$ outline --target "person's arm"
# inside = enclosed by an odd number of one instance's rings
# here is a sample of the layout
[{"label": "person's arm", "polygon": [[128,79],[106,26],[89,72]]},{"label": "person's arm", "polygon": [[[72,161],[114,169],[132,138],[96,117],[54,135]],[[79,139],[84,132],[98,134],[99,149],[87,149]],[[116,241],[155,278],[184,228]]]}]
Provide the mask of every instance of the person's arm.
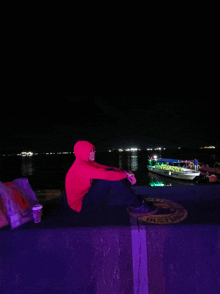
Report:
[{"label": "person's arm", "polygon": [[114,170],[120,172],[126,172],[126,170],[123,170],[119,168],[115,167],[108,167],[107,170]]},{"label": "person's arm", "polygon": [[127,175],[125,171],[124,172],[120,171],[109,171],[103,168],[93,165],[85,163],[84,164],[78,171],[78,176],[82,178],[97,179],[101,179],[115,181],[123,179],[127,177]]},{"label": "person's arm", "polygon": [[108,166],[103,165],[96,163],[98,162],[93,162],[92,164],[94,167],[103,168],[107,170],[111,170],[109,169],[113,170],[112,169],[119,172],[124,172],[125,170],[120,169],[120,168]]},{"label": "person's arm", "polygon": [[[128,172],[125,170],[118,169],[113,167],[105,166],[103,166],[95,162],[94,162],[88,166],[92,167],[91,168],[95,169],[94,172],[98,174],[98,178],[94,177],[97,175],[93,176],[90,177],[94,179],[98,179],[115,180],[120,180],[124,178],[127,178],[131,183],[133,186],[136,182],[136,179],[134,174],[130,171]],[[118,179],[114,179],[99,177],[101,176],[101,172],[100,174],[99,171],[102,172],[102,177],[103,175],[103,171],[105,171],[109,173],[108,175],[111,177],[112,175],[115,176],[118,174],[118,176],[117,176],[118,178],[120,174],[122,177]],[[111,169],[111,171],[109,170],[107,169]],[[122,176],[124,175],[126,175],[126,176]],[[113,168],[113,172],[112,170]],[[104,167],[106,168],[103,168]]]}]

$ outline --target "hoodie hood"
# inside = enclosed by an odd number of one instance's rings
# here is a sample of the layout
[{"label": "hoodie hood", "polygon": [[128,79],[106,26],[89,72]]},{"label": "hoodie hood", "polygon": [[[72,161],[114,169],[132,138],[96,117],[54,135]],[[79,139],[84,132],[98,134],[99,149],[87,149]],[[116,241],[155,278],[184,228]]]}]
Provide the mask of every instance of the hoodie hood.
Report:
[{"label": "hoodie hood", "polygon": [[78,141],[74,146],[74,153],[77,160],[89,161],[89,157],[90,153],[94,147],[95,150],[95,146],[89,142],[87,141]]}]

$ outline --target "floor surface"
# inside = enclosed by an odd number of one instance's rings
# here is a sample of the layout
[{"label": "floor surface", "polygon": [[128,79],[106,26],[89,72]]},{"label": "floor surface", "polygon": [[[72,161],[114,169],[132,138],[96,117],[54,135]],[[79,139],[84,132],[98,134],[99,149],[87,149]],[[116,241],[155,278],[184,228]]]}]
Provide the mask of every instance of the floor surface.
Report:
[{"label": "floor surface", "polygon": [[[97,211],[89,216],[78,217],[73,213],[70,221],[71,211],[67,211],[64,215],[55,205],[45,206],[44,214],[41,223],[37,224],[30,222],[12,230],[6,228],[0,229],[0,293],[15,294],[27,293],[32,294],[55,294],[59,293],[78,294],[109,293],[140,294],[201,294],[205,293],[220,294],[220,185],[195,185],[197,186],[145,187],[137,186],[132,187],[137,194],[141,194],[160,207],[155,223],[152,217],[144,220],[131,217],[126,210],[120,207],[110,207],[108,211]],[[183,212],[173,217],[178,209]]]}]

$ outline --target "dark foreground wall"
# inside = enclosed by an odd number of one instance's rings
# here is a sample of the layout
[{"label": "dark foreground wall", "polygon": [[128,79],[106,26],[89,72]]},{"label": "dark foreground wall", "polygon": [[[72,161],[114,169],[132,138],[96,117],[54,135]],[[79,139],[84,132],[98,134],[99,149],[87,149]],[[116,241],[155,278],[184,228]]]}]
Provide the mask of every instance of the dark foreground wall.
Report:
[{"label": "dark foreground wall", "polygon": [[1,228],[0,233],[0,294],[80,294],[107,293],[176,294],[207,293],[218,294],[220,287],[220,256],[219,252],[220,236],[220,185],[208,186],[157,187],[132,187],[136,192],[154,198],[168,199],[184,206],[188,213],[187,218],[177,224],[165,225],[142,225],[131,217],[123,208],[115,208],[99,215],[95,213],[89,217],[80,218],[69,210],[61,210],[56,201],[44,205],[44,215],[41,223],[37,224],[31,222],[11,231],[10,228]]},{"label": "dark foreground wall", "polygon": [[131,230],[128,228],[109,228],[89,228],[73,229],[75,228],[55,229],[25,230],[1,234],[1,244],[0,248],[1,252],[0,273],[0,293],[3,294],[53,294],[108,293],[134,293],[129,291],[133,288],[133,277],[131,239]]}]

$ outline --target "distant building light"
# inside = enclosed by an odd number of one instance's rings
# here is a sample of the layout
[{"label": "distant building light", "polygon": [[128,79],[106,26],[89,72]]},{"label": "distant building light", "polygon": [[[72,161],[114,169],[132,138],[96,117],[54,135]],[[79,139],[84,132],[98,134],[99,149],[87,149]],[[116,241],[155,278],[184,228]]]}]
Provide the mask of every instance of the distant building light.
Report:
[{"label": "distant building light", "polygon": [[137,148],[131,148],[131,151],[137,151],[139,149]]},{"label": "distant building light", "polygon": [[[133,152],[134,151],[139,151],[137,150],[141,151],[141,149],[135,148],[129,148],[125,149],[118,149],[119,152],[125,151],[129,151]],[[111,152],[111,150],[108,151]]]},{"label": "distant building light", "polygon": [[23,152],[22,151],[21,156],[33,156],[33,152]]}]

